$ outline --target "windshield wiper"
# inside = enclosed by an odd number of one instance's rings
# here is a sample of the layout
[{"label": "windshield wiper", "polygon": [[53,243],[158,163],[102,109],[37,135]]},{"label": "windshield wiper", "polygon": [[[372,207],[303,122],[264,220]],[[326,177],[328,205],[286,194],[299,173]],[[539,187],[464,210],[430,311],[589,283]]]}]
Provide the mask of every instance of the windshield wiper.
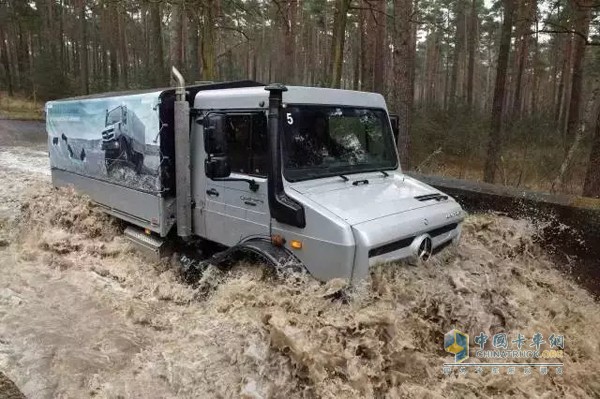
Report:
[{"label": "windshield wiper", "polygon": [[349,181],[349,178],[342,174],[340,174],[339,177],[343,179],[344,183],[345,182]]},{"label": "windshield wiper", "polygon": [[382,170],[378,171],[382,173],[384,177],[389,177],[389,175],[386,171]]}]

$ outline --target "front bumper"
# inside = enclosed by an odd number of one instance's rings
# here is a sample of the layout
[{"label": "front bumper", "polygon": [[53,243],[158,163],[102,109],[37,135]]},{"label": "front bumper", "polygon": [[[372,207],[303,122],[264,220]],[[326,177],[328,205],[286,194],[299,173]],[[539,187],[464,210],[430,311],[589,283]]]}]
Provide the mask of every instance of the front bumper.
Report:
[{"label": "front bumper", "polygon": [[113,140],[109,141],[103,141],[101,145],[101,149],[104,150],[116,150],[120,149],[120,145],[118,141],[116,140]]},{"label": "front bumper", "polygon": [[368,275],[369,267],[379,263],[393,262],[398,260],[418,257],[420,243],[426,238],[430,239],[432,253],[435,253],[449,243],[458,241],[461,231],[461,223],[464,218],[464,213],[458,204],[452,200],[448,202],[434,206],[401,213],[387,217],[358,224],[352,227],[356,243],[356,251],[352,279],[356,280],[364,278]]}]

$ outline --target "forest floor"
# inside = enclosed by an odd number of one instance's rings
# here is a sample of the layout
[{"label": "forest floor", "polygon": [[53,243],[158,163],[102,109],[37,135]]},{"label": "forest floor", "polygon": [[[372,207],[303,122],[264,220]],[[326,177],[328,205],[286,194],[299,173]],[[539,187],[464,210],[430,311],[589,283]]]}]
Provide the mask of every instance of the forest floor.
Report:
[{"label": "forest floor", "polygon": [[0,91],[0,118],[4,119],[21,120],[41,121],[44,120],[44,103],[35,101],[27,98],[10,96],[5,92]]},{"label": "forest floor", "polygon": [[[338,279],[323,285],[307,277],[275,278],[259,266],[242,264],[227,272],[209,268],[196,287],[183,283],[173,262],[149,262],[139,257],[121,236],[121,226],[87,200],[70,191],[51,189],[44,135],[32,133],[43,126],[23,125],[32,135],[13,136],[13,122],[0,121],[0,386],[0,397],[20,398],[9,378],[27,398],[83,397],[110,398],[166,398],[233,397],[257,398],[368,397],[596,397],[600,396],[600,349],[596,331],[600,321],[600,304],[536,244],[537,227],[534,222],[493,215],[470,215],[465,223],[463,238],[458,248],[439,254],[433,262],[417,266],[392,265],[376,268],[366,282],[351,289]],[[443,350],[444,334],[454,327],[471,334],[506,332],[530,337],[539,330],[547,340],[551,333],[565,335],[564,374],[558,375],[553,368],[544,376],[535,368],[529,376],[518,369],[516,375],[467,372],[445,376],[441,367],[453,357]],[[471,341],[473,362],[476,345]]]}]

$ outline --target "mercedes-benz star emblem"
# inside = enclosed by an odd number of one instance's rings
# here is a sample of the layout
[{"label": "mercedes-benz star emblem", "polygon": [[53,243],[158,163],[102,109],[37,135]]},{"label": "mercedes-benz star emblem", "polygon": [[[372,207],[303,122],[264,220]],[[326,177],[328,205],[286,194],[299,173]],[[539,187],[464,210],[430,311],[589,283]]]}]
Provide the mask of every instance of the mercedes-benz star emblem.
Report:
[{"label": "mercedes-benz star emblem", "polygon": [[432,243],[431,238],[427,237],[425,237],[421,242],[418,249],[418,258],[424,261],[427,261],[430,257],[432,253]]}]

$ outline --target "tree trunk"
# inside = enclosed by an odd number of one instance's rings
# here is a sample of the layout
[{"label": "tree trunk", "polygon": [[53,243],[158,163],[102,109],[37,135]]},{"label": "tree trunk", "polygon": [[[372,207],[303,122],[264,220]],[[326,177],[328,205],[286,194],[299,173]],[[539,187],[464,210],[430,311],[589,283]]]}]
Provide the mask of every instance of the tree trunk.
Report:
[{"label": "tree trunk", "polygon": [[84,94],[89,94],[89,73],[88,50],[88,43],[87,26],[85,4],[85,0],[78,0],[77,4],[78,8],[79,28],[79,33],[81,38],[80,43],[80,68],[81,72],[80,77],[81,92]]},{"label": "tree trunk", "polygon": [[104,40],[107,44],[109,53],[110,87],[114,90],[119,87],[119,73],[117,53],[118,45],[118,16],[116,10],[116,4],[112,3],[107,0],[104,0],[103,6],[104,10],[103,11],[105,15],[104,24],[106,24],[104,32],[105,35]]},{"label": "tree trunk", "polygon": [[[538,100],[543,96],[538,96],[539,92],[539,84],[540,76],[542,72],[543,68],[540,64],[539,55],[539,37],[537,32],[539,31],[539,23],[536,18],[535,23],[535,34],[532,38],[534,48],[533,53],[532,84],[530,99],[530,109],[529,111],[531,115],[536,115],[538,107]],[[534,1],[532,1],[533,5],[532,13],[535,13],[537,9],[537,3]],[[550,106],[552,106],[552,101],[549,102]],[[535,17],[535,14],[532,15]]]},{"label": "tree trunk", "polygon": [[335,8],[333,33],[332,44],[332,63],[330,73],[331,78],[329,86],[333,88],[340,88],[343,61],[345,37],[346,35],[346,29],[347,15],[351,0],[337,0]]},{"label": "tree trunk", "polygon": [[473,106],[473,93],[474,81],[475,59],[475,55],[479,40],[479,28],[477,4],[477,0],[472,0],[468,30],[468,60],[467,83],[467,104],[471,109]]},{"label": "tree trunk", "polygon": [[110,60],[110,76],[111,88],[114,89],[118,88],[119,84],[118,64],[116,47],[113,42],[111,44],[109,52]]},{"label": "tree trunk", "polygon": [[458,91],[460,74],[463,69],[462,63],[465,39],[465,14],[464,9],[465,7],[464,0],[456,0],[456,32],[455,36],[451,79],[450,86],[450,110],[455,107],[458,100]]},{"label": "tree trunk", "polygon": [[583,7],[579,6],[576,0],[571,0],[576,14],[575,19],[575,31],[578,32],[574,37],[573,71],[572,76],[571,96],[569,106],[569,111],[566,135],[567,142],[572,141],[580,124],[581,114],[582,87],[583,81],[583,71],[586,42],[588,35],[591,12],[589,7]]},{"label": "tree trunk", "polygon": [[149,8],[149,22],[150,26],[149,39],[150,55],[149,59],[150,69],[150,80],[154,86],[161,86],[166,84],[166,71],[164,63],[164,58],[162,32],[161,2],[151,2]]},{"label": "tree trunk", "polygon": [[[552,185],[551,191],[554,192],[560,189],[564,190],[567,179],[569,169],[570,169],[574,160],[576,152],[580,143],[584,139],[586,130],[586,123],[582,121],[579,125],[575,136],[560,167],[559,173],[553,182]],[[600,105],[597,99],[600,99],[600,90],[599,79],[595,79],[593,83],[591,81],[591,87],[595,87],[588,100],[584,115],[591,115],[595,107],[597,110]],[[593,148],[590,157],[590,162],[588,165],[588,173],[590,166],[591,168],[595,161],[595,148]],[[597,178],[597,176],[591,176],[587,173],[586,178],[586,184],[588,178]],[[590,186],[595,186],[595,182],[589,182]]]},{"label": "tree trunk", "polygon": [[[552,93],[550,105],[554,111],[552,114],[553,120],[556,124],[560,116],[557,113],[559,105],[559,101],[558,90],[560,80],[559,67],[560,57],[555,56],[553,60],[552,70],[551,70],[550,74],[552,82]],[[555,37],[550,50],[555,55],[559,54],[560,48],[560,41]]]},{"label": "tree trunk", "polygon": [[590,197],[600,198],[600,106],[598,106],[596,112],[597,114],[595,124],[595,131],[592,143],[592,147],[585,179],[583,190],[583,195]]},{"label": "tree trunk", "polygon": [[117,10],[118,32],[118,47],[120,62],[121,70],[120,68],[121,81],[122,87],[126,89],[129,88],[129,71],[130,67],[129,60],[126,35],[127,22],[126,20],[127,14],[125,7],[121,10]]},{"label": "tree trunk", "polygon": [[296,40],[295,42],[298,2],[298,0],[286,0],[286,22],[284,32],[284,66],[283,70],[284,72],[283,81],[288,82],[293,84],[297,82],[296,78],[297,78],[296,74],[297,70],[296,65]]},{"label": "tree trunk", "polygon": [[8,44],[6,40],[5,41],[4,27],[0,25],[0,50],[1,62],[3,63],[6,75],[7,81],[8,96],[13,96],[14,94],[12,75],[11,71],[11,67],[8,55]]},{"label": "tree trunk", "polygon": [[560,134],[564,133],[565,127],[565,121],[567,120],[568,108],[566,105],[570,96],[570,92],[568,89],[570,85],[572,52],[572,45],[573,43],[572,34],[565,35],[564,42],[563,60],[558,91],[558,99],[556,113],[558,116],[558,123]]},{"label": "tree trunk", "polygon": [[[522,91],[524,72],[527,66],[527,62],[529,53],[529,43],[530,39],[529,35],[530,19],[530,5],[526,2],[521,2],[518,11],[518,20],[516,26],[517,53],[516,56],[516,75],[514,89],[514,97],[512,113],[514,117],[518,117],[521,112],[523,92]],[[527,0],[530,2],[534,2],[536,0]]]},{"label": "tree trunk", "polygon": [[194,81],[200,80],[200,66],[201,62],[200,57],[200,45],[199,24],[196,15],[192,12],[189,16],[189,22],[190,40],[189,44],[190,48],[190,62],[189,60],[190,78]]},{"label": "tree trunk", "polygon": [[[275,29],[272,30],[275,45],[271,47],[271,56],[274,62],[273,69],[273,79],[285,83],[292,84],[296,83],[297,74],[296,59],[296,38],[297,24],[298,0],[273,0],[274,6],[272,12],[274,13]],[[323,76],[321,84],[326,86],[330,84],[330,74],[331,60],[327,59],[322,65],[323,71]]]},{"label": "tree trunk", "polygon": [[375,14],[373,10],[371,10],[371,3],[366,0],[362,0],[361,5],[361,9],[359,12],[359,22],[361,38],[361,91],[374,91],[374,59],[376,42],[375,39],[374,28],[376,27]]},{"label": "tree trunk", "polygon": [[184,63],[184,43],[183,32],[184,26],[183,21],[185,12],[183,8],[183,4],[179,2],[174,2],[171,6],[171,14],[169,38],[170,48],[169,46],[171,64],[181,71],[183,71]]},{"label": "tree trunk", "polygon": [[68,66],[68,63],[65,63],[65,54],[64,31],[64,0],[58,0],[59,12],[58,22],[58,27],[56,37],[56,45],[58,48],[59,54],[58,61],[58,65],[60,72],[64,71],[71,72],[64,66]]},{"label": "tree trunk", "polygon": [[502,146],[503,137],[502,128],[502,121],[504,106],[506,78],[511,41],[512,23],[514,11],[514,0],[504,0],[504,20],[502,26],[500,44],[499,48],[497,69],[492,110],[492,119],[487,152],[487,156],[484,168],[484,182],[494,183],[496,172],[498,168]]},{"label": "tree trunk", "polygon": [[353,82],[352,89],[356,91],[360,90],[360,71],[361,67],[360,58],[360,41],[361,37],[360,32],[360,24],[357,24],[357,28],[355,32],[355,39],[353,42],[352,51],[353,49]]},{"label": "tree trunk", "polygon": [[378,93],[385,94],[385,68],[386,56],[388,52],[386,48],[386,27],[387,23],[386,10],[386,1],[375,2],[374,18],[375,26],[373,29],[374,33],[373,70],[373,91]]},{"label": "tree trunk", "polygon": [[216,4],[216,0],[207,0],[204,9],[202,35],[201,39],[202,43],[202,79],[208,81],[214,81],[216,78],[216,63],[215,42]]},{"label": "tree trunk", "polygon": [[394,0],[394,44],[393,48],[394,76],[392,101],[398,114],[400,130],[399,136],[397,142],[401,166],[404,170],[408,170],[410,166],[410,157],[409,159],[410,147],[411,113],[413,103],[413,99],[411,93],[411,81],[412,71],[414,67],[414,58],[412,52],[413,46],[411,42],[413,38],[412,32],[411,21],[413,5],[412,0]]}]

